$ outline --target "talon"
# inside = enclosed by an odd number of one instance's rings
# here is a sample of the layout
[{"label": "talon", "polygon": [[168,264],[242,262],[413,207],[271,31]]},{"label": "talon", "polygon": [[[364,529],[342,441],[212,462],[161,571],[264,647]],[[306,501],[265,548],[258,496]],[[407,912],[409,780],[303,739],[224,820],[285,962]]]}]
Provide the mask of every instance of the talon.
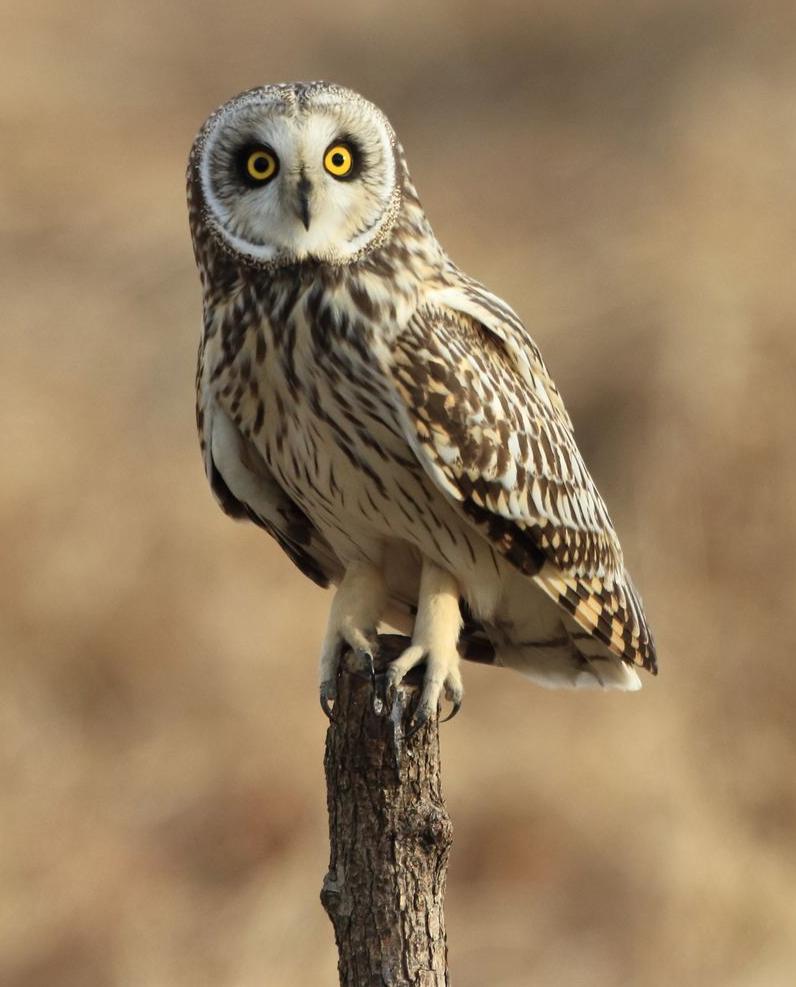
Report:
[{"label": "talon", "polygon": [[456,669],[454,674],[446,681],[445,688],[445,697],[452,703],[452,707],[447,716],[440,720],[441,723],[447,722],[455,717],[460,710],[462,705],[464,692],[461,677]]},{"label": "talon", "polygon": [[373,696],[372,707],[375,714],[380,716],[384,711],[384,706],[377,687],[377,679],[374,653],[378,645],[375,645],[367,648],[355,648],[355,653],[359,662],[364,662],[369,674],[372,694]]},{"label": "talon", "polygon": [[375,691],[376,679],[376,675],[373,649],[369,648],[354,648],[357,659],[365,664],[369,672],[372,687]]},{"label": "talon", "polygon": [[320,706],[330,722],[334,722],[334,704],[336,700],[336,685],[334,681],[326,681],[321,684],[320,693]]},{"label": "talon", "polygon": [[385,597],[384,581],[381,572],[373,565],[363,562],[354,562],[348,566],[333,600],[320,657],[319,679],[321,683],[320,703],[325,714],[333,720],[332,704],[336,697],[336,681],[341,657],[346,648],[351,648],[360,660],[364,660],[370,672],[371,682],[375,680],[374,652],[376,647],[375,636]]},{"label": "talon", "polygon": [[397,694],[397,690],[403,679],[405,672],[401,667],[396,667],[397,659],[389,665],[385,674],[384,693],[384,698],[385,704],[389,707],[393,707]]}]

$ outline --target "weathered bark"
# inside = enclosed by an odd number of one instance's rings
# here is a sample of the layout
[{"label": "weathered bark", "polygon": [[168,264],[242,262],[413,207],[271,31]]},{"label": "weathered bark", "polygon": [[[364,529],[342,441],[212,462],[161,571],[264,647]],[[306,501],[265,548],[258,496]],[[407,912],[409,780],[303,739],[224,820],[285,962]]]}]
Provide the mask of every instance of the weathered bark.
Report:
[{"label": "weathered bark", "polygon": [[[352,667],[354,659],[349,653],[343,661],[334,716],[327,733],[325,760],[330,837],[330,864],[321,893],[322,902],[334,925],[341,987],[445,987],[449,984],[443,907],[448,857],[452,841],[452,826],[441,793],[438,724],[435,719],[408,740],[403,737],[417,696],[417,679],[410,676],[388,715],[378,715],[374,710],[372,685],[367,670]],[[404,640],[384,636],[380,639],[381,665],[388,654],[394,656]]]}]

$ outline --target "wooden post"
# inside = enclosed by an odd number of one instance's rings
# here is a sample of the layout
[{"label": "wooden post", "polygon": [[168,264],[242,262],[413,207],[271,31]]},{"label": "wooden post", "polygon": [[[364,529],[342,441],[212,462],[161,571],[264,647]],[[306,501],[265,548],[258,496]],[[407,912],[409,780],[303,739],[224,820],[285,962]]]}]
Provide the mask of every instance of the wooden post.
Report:
[{"label": "wooden post", "polygon": [[[344,657],[338,682],[338,697],[326,741],[325,766],[330,839],[330,862],[320,898],[333,924],[339,955],[340,987],[445,987],[449,984],[443,907],[448,857],[452,841],[452,826],[441,793],[438,724],[436,718],[408,740],[403,736],[418,695],[419,677],[411,674],[398,692],[391,710],[374,712],[374,693],[369,671],[355,666],[352,653]],[[386,636],[380,637],[377,673],[408,644],[405,638]]]}]

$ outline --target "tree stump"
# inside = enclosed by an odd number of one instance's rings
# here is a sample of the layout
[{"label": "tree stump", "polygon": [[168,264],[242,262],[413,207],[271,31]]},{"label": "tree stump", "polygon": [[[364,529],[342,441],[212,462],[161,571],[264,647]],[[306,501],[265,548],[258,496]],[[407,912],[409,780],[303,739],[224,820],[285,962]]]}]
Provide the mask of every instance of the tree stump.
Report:
[{"label": "tree stump", "polygon": [[[448,858],[452,842],[452,827],[441,792],[438,720],[434,719],[407,740],[405,734],[417,698],[423,669],[413,670],[399,689],[391,709],[375,711],[370,670],[356,667],[353,654],[344,655],[338,681],[338,696],[326,740],[325,763],[330,840],[330,862],[320,898],[333,924],[338,948],[340,987],[444,987],[448,984],[446,936],[443,909]],[[380,637],[376,672],[382,673],[390,657],[396,657],[408,643],[407,639],[391,635]]]}]

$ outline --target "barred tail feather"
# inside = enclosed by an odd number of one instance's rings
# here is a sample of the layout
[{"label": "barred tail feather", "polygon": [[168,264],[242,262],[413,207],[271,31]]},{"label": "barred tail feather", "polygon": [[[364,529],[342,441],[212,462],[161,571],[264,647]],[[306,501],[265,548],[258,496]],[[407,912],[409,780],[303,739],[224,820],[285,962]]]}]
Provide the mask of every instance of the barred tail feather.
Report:
[{"label": "barred tail feather", "polygon": [[609,583],[599,578],[588,580],[563,572],[550,563],[546,563],[533,577],[537,585],[556,603],[569,614],[578,626],[608,647],[618,657],[656,673],[657,669],[654,643],[643,617],[640,602],[630,581]]}]

